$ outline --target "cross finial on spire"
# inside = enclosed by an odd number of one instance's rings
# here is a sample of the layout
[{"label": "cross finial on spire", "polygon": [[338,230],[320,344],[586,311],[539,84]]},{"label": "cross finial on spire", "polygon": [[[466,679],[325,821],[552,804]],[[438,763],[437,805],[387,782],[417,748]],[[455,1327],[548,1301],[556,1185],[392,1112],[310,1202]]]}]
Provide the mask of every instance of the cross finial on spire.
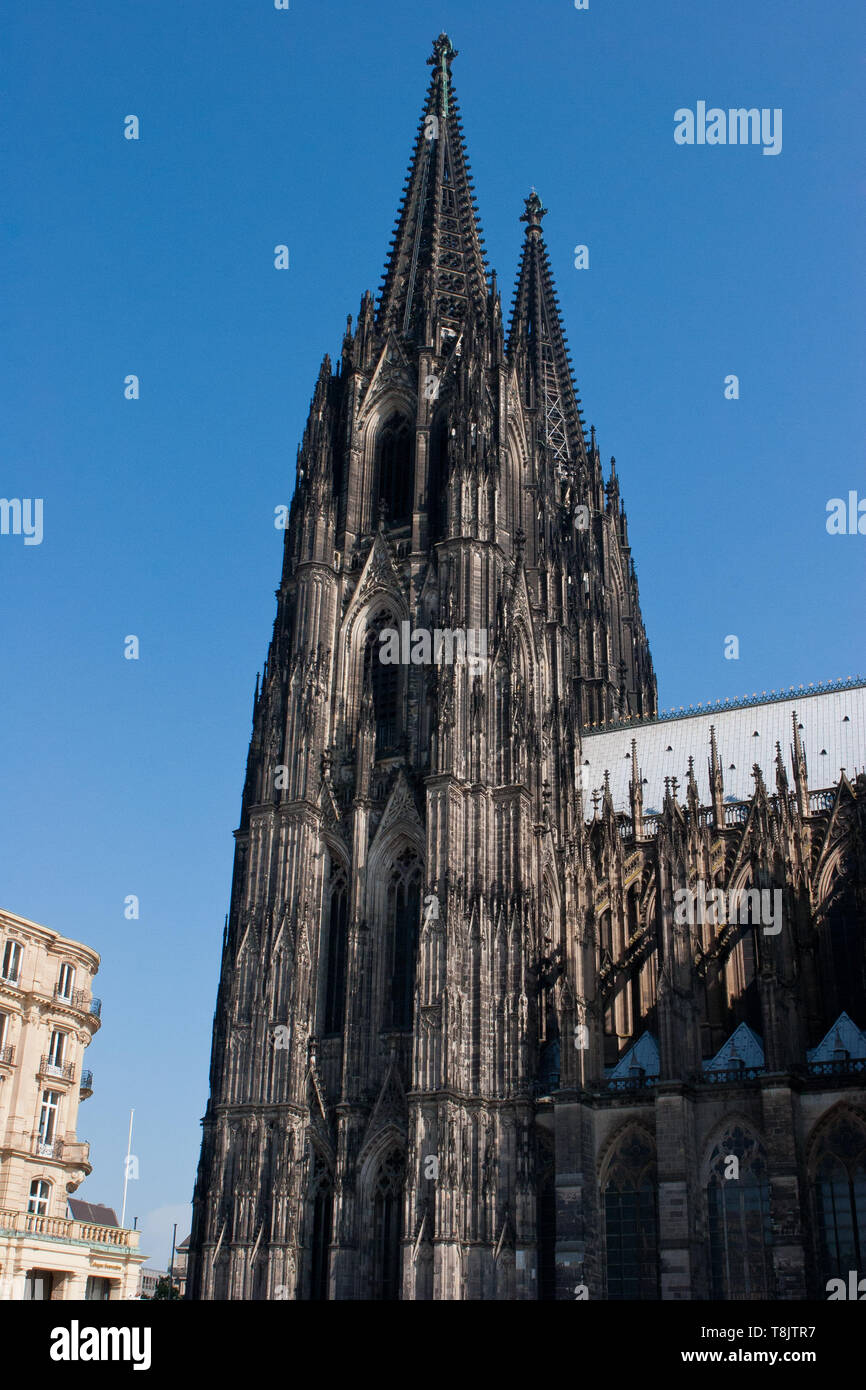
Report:
[{"label": "cross finial on spire", "polygon": [[528,223],[527,231],[541,230],[541,221],[548,211],[543,205],[542,201],[533,186],[529,196],[525,201],[525,211],[520,220]]},{"label": "cross finial on spire", "polygon": [[444,59],[449,71],[452,60],[458,55],[458,51],[454,48],[447,34],[443,31],[434,42],[433,53],[427,60],[428,65],[435,66],[440,65]]}]

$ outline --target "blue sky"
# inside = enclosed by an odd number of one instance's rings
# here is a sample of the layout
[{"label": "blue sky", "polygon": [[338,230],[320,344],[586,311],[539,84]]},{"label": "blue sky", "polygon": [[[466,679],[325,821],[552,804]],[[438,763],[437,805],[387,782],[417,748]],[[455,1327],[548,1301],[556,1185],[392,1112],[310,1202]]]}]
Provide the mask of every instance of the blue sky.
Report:
[{"label": "blue sky", "polygon": [[[378,283],[424,94],[433,37],[446,28],[459,52],[453,68],[489,257],[509,308],[523,229],[518,219],[531,184],[549,207],[545,232],[587,421],[596,424],[603,456],[616,455],[663,707],[863,672],[864,536],[828,536],[827,499],[866,491],[861,412],[864,355],[862,10],[837,0],[818,6],[736,0],[720,9],[683,0],[572,3],[293,3],[284,13],[265,0],[86,4],[17,0],[6,11],[2,234],[4,273],[1,496],[44,499],[44,542],[0,535],[2,658],[0,902],[101,952],[104,1027],[87,1054],[96,1085],[79,1118],[95,1167],[79,1195],[120,1206],[128,1111],[134,1105],[140,1177],[128,1196],[155,1264],[166,1264],[173,1220],[185,1236],[207,1085],[210,1031],[255,678],[269,639],[282,552],[273,508],[291,498],[295,455],[320,359],[338,355],[346,317]],[[774,158],[755,147],[676,146],[674,110],[697,104],[783,108],[783,150]],[[140,661],[123,660],[123,638],[140,637]],[[290,270],[274,270],[273,247],[290,246]],[[124,400],[124,377],[140,376],[140,400]],[[126,115],[140,117],[140,140],[122,138]],[[140,920],[124,919],[124,897],[140,896]],[[590,269],[574,269],[574,245],[589,246]],[[724,400],[724,378],[739,376],[740,400]],[[723,658],[727,635],[739,636],[739,660]]]}]

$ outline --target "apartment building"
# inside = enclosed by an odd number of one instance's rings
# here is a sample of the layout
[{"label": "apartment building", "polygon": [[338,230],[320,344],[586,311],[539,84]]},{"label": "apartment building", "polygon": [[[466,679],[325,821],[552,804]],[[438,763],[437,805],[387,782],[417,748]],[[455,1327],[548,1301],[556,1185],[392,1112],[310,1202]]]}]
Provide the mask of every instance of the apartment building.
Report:
[{"label": "apartment building", "polygon": [[70,1215],[69,1196],[91,1172],[88,1143],[77,1136],[78,1105],[93,1093],[92,1073],[83,1066],[85,1049],[100,1026],[101,1002],[91,990],[100,963],[97,952],[48,928],[0,909],[0,1300],[42,1300],[123,1299],[136,1297],[143,1254],[138,1254],[139,1232]]}]

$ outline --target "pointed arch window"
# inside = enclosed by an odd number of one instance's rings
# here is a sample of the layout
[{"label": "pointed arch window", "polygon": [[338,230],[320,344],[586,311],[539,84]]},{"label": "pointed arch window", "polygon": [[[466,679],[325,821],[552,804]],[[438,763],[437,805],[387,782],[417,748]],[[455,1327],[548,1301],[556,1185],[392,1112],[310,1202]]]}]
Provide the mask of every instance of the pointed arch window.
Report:
[{"label": "pointed arch window", "polygon": [[329,1294],[329,1270],[333,1212],[333,1181],[330,1169],[317,1154],[314,1159],[313,1180],[313,1209],[310,1298],[314,1301],[327,1301]]},{"label": "pointed arch window", "polygon": [[632,1127],[621,1139],[608,1165],[603,1190],[605,1233],[607,1297],[611,1300],[657,1299],[659,1295],[658,1280],[658,1231],[656,1162],[654,1146],[648,1136]]},{"label": "pointed arch window", "polygon": [[448,477],[448,428],[447,417],[444,411],[440,411],[431,428],[430,434],[428,478],[428,500],[429,538],[431,542],[444,536],[447,516],[446,490]]},{"label": "pointed arch window", "polygon": [[375,718],[376,758],[384,756],[397,750],[402,732],[402,706],[401,667],[398,662],[382,662],[383,645],[379,634],[387,628],[399,631],[398,622],[390,611],[383,609],[369,623],[364,652],[364,687],[372,693]]},{"label": "pointed arch window", "polygon": [[711,1155],[707,1190],[710,1255],[711,1298],[723,1300],[753,1300],[772,1298],[770,1270],[767,1253],[770,1247],[769,1186],[765,1151],[757,1139],[738,1125],[723,1134]]},{"label": "pointed arch window", "polygon": [[377,438],[378,472],[377,500],[385,505],[387,518],[393,524],[401,524],[411,520],[414,488],[414,455],[412,433],[406,418],[395,412],[386,422]]},{"label": "pointed arch window", "polygon": [[373,1218],[374,1234],[373,1269],[373,1296],[376,1300],[395,1301],[400,1299],[400,1276],[402,1228],[402,1198],[405,1168],[404,1159],[400,1150],[395,1148],[388,1153],[381,1164],[375,1185]]},{"label": "pointed arch window", "polygon": [[846,1113],[837,1117],[824,1131],[815,1163],[813,1189],[821,1283],[833,1278],[847,1279],[849,1270],[862,1270],[866,1259],[866,1121]]},{"label": "pointed arch window", "polygon": [[338,874],[331,882],[328,922],[327,967],[324,1018],[324,1034],[339,1033],[343,1025],[345,1006],[348,934],[348,894],[346,881],[342,874]]},{"label": "pointed arch window", "polygon": [[414,851],[405,851],[395,864],[390,877],[388,893],[388,916],[391,947],[391,969],[390,1006],[388,1024],[392,1029],[411,1030],[413,1011],[416,957],[421,907],[421,866]]}]

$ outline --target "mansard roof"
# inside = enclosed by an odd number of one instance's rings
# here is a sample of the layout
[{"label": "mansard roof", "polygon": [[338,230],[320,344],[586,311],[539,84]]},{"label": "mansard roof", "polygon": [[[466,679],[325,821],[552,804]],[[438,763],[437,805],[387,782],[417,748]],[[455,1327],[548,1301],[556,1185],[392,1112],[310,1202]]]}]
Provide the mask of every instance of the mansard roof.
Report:
[{"label": "mansard roof", "polygon": [[608,732],[583,731],[581,759],[587,774],[583,785],[601,789],[608,770],[614,809],[627,812],[630,808],[631,744],[634,738],[642,783],[644,813],[662,809],[666,777],[676,777],[684,787],[690,755],[693,759],[701,804],[711,804],[708,764],[711,725],[715,727],[726,800],[747,801],[754,795],[753,764],[760,765],[769,784],[773,780],[777,740],[787,768],[791,766],[792,720],[796,713],[807,761],[809,786],[813,791],[836,786],[843,766],[850,781],[866,766],[866,683],[852,684],[848,687],[812,695],[798,695],[726,710],[715,708],[701,715],[626,724]]},{"label": "mansard roof", "polygon": [[866,1058],[866,1033],[855,1025],[847,1013],[843,1011],[818,1045],[807,1052],[808,1062],[831,1062],[836,1060],[835,1053],[840,1049],[848,1053],[850,1058]]},{"label": "mansard roof", "polygon": [[380,332],[392,330],[417,342],[427,342],[427,314],[443,328],[456,335],[469,315],[470,306],[481,312],[487,299],[487,274],[471,179],[450,65],[457,54],[446,34],[439,35],[429,62],[433,69],[379,297],[377,323]]}]

